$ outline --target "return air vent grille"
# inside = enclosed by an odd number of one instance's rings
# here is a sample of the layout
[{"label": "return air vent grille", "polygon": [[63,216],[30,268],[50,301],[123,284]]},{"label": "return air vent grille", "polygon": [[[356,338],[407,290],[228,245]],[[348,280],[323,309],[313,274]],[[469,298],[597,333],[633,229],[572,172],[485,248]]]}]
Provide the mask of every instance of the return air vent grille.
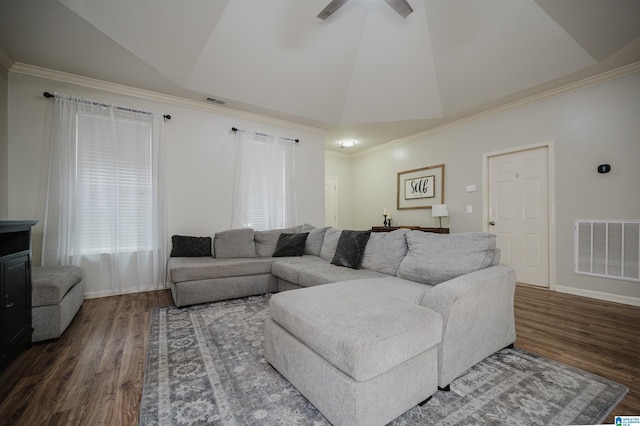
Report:
[{"label": "return air vent grille", "polygon": [[575,273],[623,280],[640,282],[640,221],[614,221],[576,220],[574,228]]}]

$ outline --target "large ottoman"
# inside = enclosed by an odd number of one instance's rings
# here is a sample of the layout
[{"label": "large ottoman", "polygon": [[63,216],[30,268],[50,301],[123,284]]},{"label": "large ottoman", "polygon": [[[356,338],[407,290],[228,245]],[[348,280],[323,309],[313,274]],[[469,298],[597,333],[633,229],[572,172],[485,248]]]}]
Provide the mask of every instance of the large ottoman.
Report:
[{"label": "large ottoman", "polygon": [[438,348],[442,333],[442,319],[439,314],[408,299],[416,299],[421,290],[412,288],[407,298],[393,296],[380,280],[364,279],[283,292],[272,296],[269,306],[270,316],[265,323],[265,358],[274,367],[334,425],[384,425],[419,403],[429,398],[437,390]]},{"label": "large ottoman", "polygon": [[35,342],[59,338],[69,325],[82,305],[84,298],[84,289],[82,269],[76,266],[53,266],[39,267],[32,267],[32,320],[33,330],[32,341]]}]

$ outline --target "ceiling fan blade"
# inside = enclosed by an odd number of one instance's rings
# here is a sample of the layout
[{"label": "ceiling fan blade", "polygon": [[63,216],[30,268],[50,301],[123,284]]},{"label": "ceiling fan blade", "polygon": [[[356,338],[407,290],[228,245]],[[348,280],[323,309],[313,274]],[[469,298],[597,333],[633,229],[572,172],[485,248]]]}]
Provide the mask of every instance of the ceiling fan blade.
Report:
[{"label": "ceiling fan blade", "polygon": [[323,20],[330,16],[337,10],[345,4],[348,0],[333,0],[316,16],[319,18]]},{"label": "ceiling fan blade", "polygon": [[385,0],[385,2],[395,10],[399,14],[404,18],[405,18],[414,11],[406,0]]}]

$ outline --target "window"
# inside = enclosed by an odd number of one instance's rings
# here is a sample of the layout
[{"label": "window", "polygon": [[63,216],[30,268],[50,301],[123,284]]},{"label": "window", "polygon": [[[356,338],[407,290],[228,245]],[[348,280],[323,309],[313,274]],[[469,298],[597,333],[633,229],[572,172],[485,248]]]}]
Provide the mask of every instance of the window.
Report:
[{"label": "window", "polygon": [[295,225],[296,221],[295,174],[295,142],[284,138],[247,131],[238,131],[236,139],[234,185],[233,215],[232,228],[246,227],[258,230],[263,230],[287,227]]},{"label": "window", "polygon": [[[119,251],[143,251],[152,249],[152,175],[151,124],[147,120],[140,122],[114,117],[113,127],[107,118],[90,114],[79,114],[77,122],[77,181],[79,198],[79,213],[80,241],[76,251],[80,254],[110,253],[112,247],[117,247]],[[104,135],[113,131],[113,141]]]},{"label": "window", "polygon": [[56,94],[53,115],[50,161],[42,255],[43,265],[77,265],[83,268],[86,296],[100,296],[148,290],[165,287],[166,230],[163,123],[163,115],[105,104],[85,99]]}]

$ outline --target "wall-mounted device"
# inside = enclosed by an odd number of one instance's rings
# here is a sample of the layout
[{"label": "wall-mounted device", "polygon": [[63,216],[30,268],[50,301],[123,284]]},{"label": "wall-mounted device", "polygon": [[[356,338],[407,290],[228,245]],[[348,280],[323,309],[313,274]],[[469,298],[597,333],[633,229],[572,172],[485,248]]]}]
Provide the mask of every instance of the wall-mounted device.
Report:
[{"label": "wall-mounted device", "polygon": [[602,164],[597,167],[598,174],[599,173],[604,174],[602,173],[607,173],[611,170],[611,166],[608,164]]}]

